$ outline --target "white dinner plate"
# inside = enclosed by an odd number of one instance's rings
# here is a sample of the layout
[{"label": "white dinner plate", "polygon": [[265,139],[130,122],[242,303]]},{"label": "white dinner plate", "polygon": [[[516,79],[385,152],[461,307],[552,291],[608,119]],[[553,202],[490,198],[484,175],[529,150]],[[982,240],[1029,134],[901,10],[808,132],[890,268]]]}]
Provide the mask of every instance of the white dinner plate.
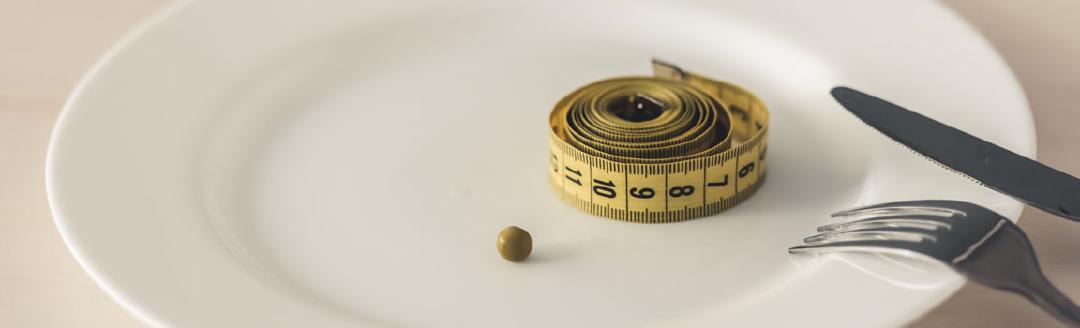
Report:
[{"label": "white dinner plate", "polygon": [[[150,324],[187,327],[478,326],[551,327],[702,326],[898,326],[917,317],[958,289],[963,279],[944,266],[926,260],[853,254],[795,258],[786,252],[841,208],[884,201],[939,198],[975,201],[1016,219],[1022,206],[921,159],[860,123],[829,98],[830,87],[845,84],[900,103],[1025,155],[1034,155],[1033,127],[1024,96],[1003,60],[969,25],[937,2],[904,0],[748,1],[366,1],[204,1],[174,5],[137,28],[88,73],[71,97],[55,129],[48,160],[48,190],[54,216],[68,246],[87,272],[123,306]],[[586,83],[615,76],[647,75],[653,56],[706,76],[735,82],[759,94],[772,109],[769,179],[753,198],[720,215],[674,224],[632,224],[590,216],[559,201],[546,180],[547,114],[561,96]],[[503,261],[494,248],[496,234],[508,224],[527,228],[536,240],[532,257],[522,264]]]}]

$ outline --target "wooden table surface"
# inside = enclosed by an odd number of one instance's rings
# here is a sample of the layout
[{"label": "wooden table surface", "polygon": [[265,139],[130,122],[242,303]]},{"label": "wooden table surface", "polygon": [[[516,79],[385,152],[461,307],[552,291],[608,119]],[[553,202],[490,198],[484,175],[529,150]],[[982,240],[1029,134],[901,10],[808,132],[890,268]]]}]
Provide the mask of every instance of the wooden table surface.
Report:
[{"label": "wooden table surface", "polygon": [[[66,249],[50,217],[44,187],[44,161],[50,129],[66,97],[84,71],[125,31],[149,14],[169,3],[164,0],[0,0],[0,327],[132,327],[143,326],[102,292],[81,269]],[[1038,160],[1077,176],[1080,171],[1080,85],[1080,0],[945,0],[947,4],[976,26],[998,48],[1019,78],[1030,101],[1037,128]],[[1021,298],[969,283],[945,303],[910,325],[917,327],[1050,327],[1061,326]],[[1027,208],[1019,223],[1034,243],[1046,275],[1075,299],[1080,299],[1080,225]]]}]

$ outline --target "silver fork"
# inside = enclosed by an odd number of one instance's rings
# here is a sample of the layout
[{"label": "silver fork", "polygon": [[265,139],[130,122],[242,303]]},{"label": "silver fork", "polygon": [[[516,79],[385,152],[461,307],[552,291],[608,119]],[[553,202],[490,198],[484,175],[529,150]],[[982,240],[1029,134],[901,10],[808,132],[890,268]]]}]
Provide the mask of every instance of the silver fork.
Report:
[{"label": "silver fork", "polygon": [[1080,327],[1080,308],[1052,284],[1042,273],[1030,243],[1025,234],[1009,220],[986,208],[967,202],[943,200],[921,200],[884,203],[846,210],[831,215],[847,220],[817,228],[819,233],[804,239],[805,244],[788,249],[791,254],[814,252],[851,251],[881,252],[908,255],[915,253],[922,254],[946,263],[968,278],[993,288],[1009,291],[1022,295],[1062,322],[1073,327]]}]

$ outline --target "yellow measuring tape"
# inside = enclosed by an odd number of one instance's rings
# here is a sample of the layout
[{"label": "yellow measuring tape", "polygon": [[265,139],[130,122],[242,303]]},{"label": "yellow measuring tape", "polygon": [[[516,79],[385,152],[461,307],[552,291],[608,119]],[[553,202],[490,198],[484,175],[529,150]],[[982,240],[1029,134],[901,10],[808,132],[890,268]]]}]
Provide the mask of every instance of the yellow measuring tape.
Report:
[{"label": "yellow measuring tape", "polygon": [[676,222],[714,214],[729,208],[752,195],[764,181],[769,114],[763,102],[751,93],[735,85],[688,73],[673,65],[653,60],[655,77],[630,77],[609,79],[586,85],[560,100],[550,114],[551,182],[564,200],[589,213],[618,220],[647,223]]}]

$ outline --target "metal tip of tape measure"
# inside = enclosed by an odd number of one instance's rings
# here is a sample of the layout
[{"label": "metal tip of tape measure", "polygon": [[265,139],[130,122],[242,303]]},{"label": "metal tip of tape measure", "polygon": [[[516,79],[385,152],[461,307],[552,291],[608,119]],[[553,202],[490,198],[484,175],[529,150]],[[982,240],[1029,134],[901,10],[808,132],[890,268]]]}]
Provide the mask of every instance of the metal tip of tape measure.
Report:
[{"label": "metal tip of tape measure", "polygon": [[686,80],[687,74],[679,67],[671,63],[656,58],[652,58],[652,67],[654,72],[654,76],[679,80]]}]

